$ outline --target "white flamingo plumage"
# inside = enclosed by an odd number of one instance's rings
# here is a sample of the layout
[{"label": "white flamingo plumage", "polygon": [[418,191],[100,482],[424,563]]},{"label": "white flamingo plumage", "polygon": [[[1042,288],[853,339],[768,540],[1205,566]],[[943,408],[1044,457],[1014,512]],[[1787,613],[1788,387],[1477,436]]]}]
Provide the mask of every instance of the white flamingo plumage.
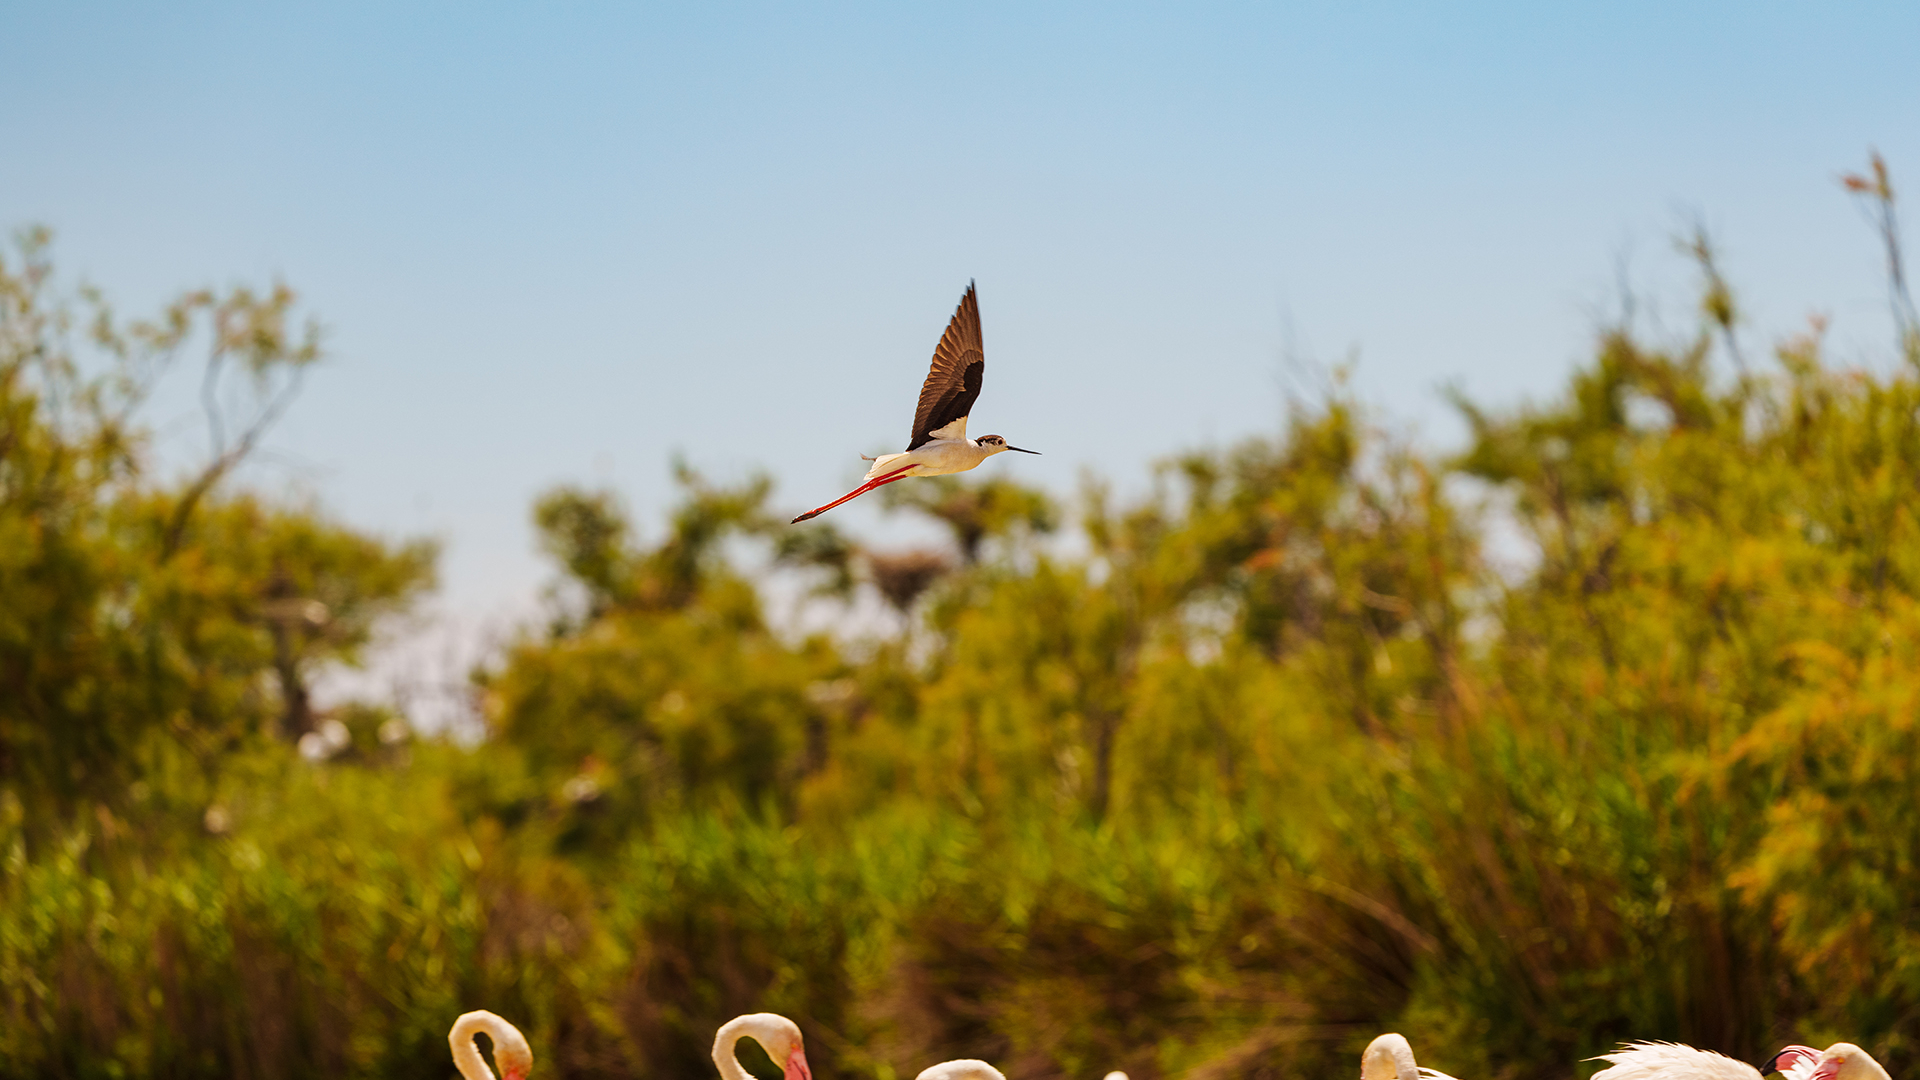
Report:
[{"label": "white flamingo plumage", "polygon": [[1610,1067],[1595,1074],[1593,1080],[1762,1080],[1763,1074],[1778,1072],[1787,1080],[1891,1080],[1883,1068],[1866,1052],[1852,1043],[1836,1043],[1822,1051],[1800,1045],[1789,1046],[1775,1055],[1763,1068],[1711,1051],[1669,1042],[1636,1042],[1623,1045],[1619,1051],[1592,1059],[1610,1062]]},{"label": "white flamingo plumage", "polygon": [[526,1040],[518,1029],[504,1019],[489,1011],[479,1010],[463,1014],[456,1021],[449,1034],[449,1041],[455,1066],[466,1080],[497,1080],[476,1046],[475,1035],[485,1033],[492,1042],[494,1058],[501,1070],[500,1080],[526,1080],[532,1066],[532,1053]]},{"label": "white flamingo plumage", "polygon": [[813,1080],[805,1054],[802,1035],[797,1025],[786,1017],[772,1013],[756,1013],[739,1016],[723,1025],[717,1031],[711,1057],[724,1080],[754,1080],[740,1064],[734,1051],[740,1038],[751,1036],[759,1043],[772,1060],[783,1067],[783,1080]]},{"label": "white flamingo plumage", "polygon": [[1362,1053],[1361,1080],[1455,1080],[1446,1074],[1418,1066],[1407,1040],[1397,1033],[1386,1033],[1375,1038]]},{"label": "white flamingo plumage", "polygon": [[[1594,1075],[1609,1080],[1762,1080],[1762,1072],[1746,1062],[1714,1052],[1676,1043],[1655,1041],[1626,1043],[1617,1051],[1591,1059],[1609,1062],[1610,1066]],[[1798,1051],[1811,1048],[1791,1047],[1781,1055],[1792,1053],[1798,1056]],[[1806,1080],[1805,1077],[1789,1074],[1789,1080]]]},{"label": "white flamingo plumage", "polygon": [[923,1070],[917,1075],[916,1080],[1005,1080],[1004,1074],[987,1062],[976,1059],[956,1059],[931,1066]]}]

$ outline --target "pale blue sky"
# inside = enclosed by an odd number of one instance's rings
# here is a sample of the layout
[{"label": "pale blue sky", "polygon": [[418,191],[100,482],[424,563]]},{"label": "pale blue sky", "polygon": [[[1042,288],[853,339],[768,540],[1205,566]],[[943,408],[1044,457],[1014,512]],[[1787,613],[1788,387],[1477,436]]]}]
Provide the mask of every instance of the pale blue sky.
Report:
[{"label": "pale blue sky", "polygon": [[[446,537],[448,603],[470,613],[525,603],[544,576],[525,522],[534,493],[561,479],[614,485],[651,526],[670,496],[672,452],[721,478],[771,469],[780,507],[799,510],[841,493],[863,470],[857,453],[901,449],[930,350],[968,279],[978,280],[991,370],[973,427],[1046,452],[985,465],[1068,493],[1088,465],[1136,489],[1155,457],[1275,430],[1289,350],[1332,362],[1357,349],[1361,393],[1437,442],[1456,431],[1435,388],[1452,381],[1495,403],[1549,390],[1583,351],[1623,259],[1636,285],[1682,315],[1690,279],[1668,242],[1686,212],[1704,215],[1755,318],[1746,331],[1756,351],[1818,310],[1831,314],[1842,353],[1867,358],[1889,337],[1874,242],[1833,181],[1878,145],[1912,192],[1920,187],[1920,4],[1535,3],[1440,5],[257,5],[8,4],[0,9],[0,225],[51,224],[61,265],[139,310],[178,288],[285,277],[331,327],[334,362],[312,379],[255,482],[294,484],[363,526]],[[192,454],[199,430],[183,387],[157,404],[170,455]],[[856,502],[829,519],[860,530],[877,516]]]}]

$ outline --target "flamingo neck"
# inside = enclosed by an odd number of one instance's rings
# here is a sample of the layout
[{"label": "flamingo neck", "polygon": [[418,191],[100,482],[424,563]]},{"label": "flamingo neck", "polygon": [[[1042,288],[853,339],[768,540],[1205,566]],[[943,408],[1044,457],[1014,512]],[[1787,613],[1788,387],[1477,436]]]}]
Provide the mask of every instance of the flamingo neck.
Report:
[{"label": "flamingo neck", "polygon": [[500,1061],[507,1080],[524,1080],[524,1071],[516,1069],[506,1061],[509,1047],[525,1047],[525,1040],[518,1030],[502,1018],[488,1011],[480,1010],[467,1013],[458,1018],[448,1037],[454,1063],[465,1080],[496,1080],[495,1074],[485,1061],[475,1042],[475,1035],[485,1033],[492,1042],[496,1060]]},{"label": "flamingo neck", "polygon": [[1393,1058],[1398,1080],[1420,1080],[1420,1073],[1414,1056],[1408,1043],[1401,1041],[1393,1049]]},{"label": "flamingo neck", "polygon": [[735,1050],[737,1042],[743,1037],[752,1036],[758,1041],[771,1057],[777,1053],[770,1025],[763,1019],[771,1014],[748,1014],[736,1018],[722,1025],[717,1033],[712,1051],[712,1058],[723,1080],[755,1080],[739,1062]]}]

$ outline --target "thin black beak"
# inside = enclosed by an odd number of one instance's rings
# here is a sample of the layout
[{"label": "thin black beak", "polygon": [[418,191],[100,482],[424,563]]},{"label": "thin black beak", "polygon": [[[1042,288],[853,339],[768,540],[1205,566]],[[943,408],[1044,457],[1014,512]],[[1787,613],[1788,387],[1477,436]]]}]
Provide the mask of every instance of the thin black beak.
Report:
[{"label": "thin black beak", "polygon": [[1040,452],[1025,449],[1008,445],[1006,449],[1019,452],[1031,454],[1038,456]]}]

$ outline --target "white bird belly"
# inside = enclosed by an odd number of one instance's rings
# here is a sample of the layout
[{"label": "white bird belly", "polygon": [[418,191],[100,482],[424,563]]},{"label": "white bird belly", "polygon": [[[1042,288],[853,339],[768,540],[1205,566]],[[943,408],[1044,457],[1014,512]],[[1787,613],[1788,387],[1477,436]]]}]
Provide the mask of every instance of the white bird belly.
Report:
[{"label": "white bird belly", "polygon": [[919,476],[943,475],[971,470],[990,455],[970,442],[958,440],[933,440],[911,451],[880,456],[875,459],[866,477],[872,479],[898,472],[909,465],[916,466],[910,475]]}]

